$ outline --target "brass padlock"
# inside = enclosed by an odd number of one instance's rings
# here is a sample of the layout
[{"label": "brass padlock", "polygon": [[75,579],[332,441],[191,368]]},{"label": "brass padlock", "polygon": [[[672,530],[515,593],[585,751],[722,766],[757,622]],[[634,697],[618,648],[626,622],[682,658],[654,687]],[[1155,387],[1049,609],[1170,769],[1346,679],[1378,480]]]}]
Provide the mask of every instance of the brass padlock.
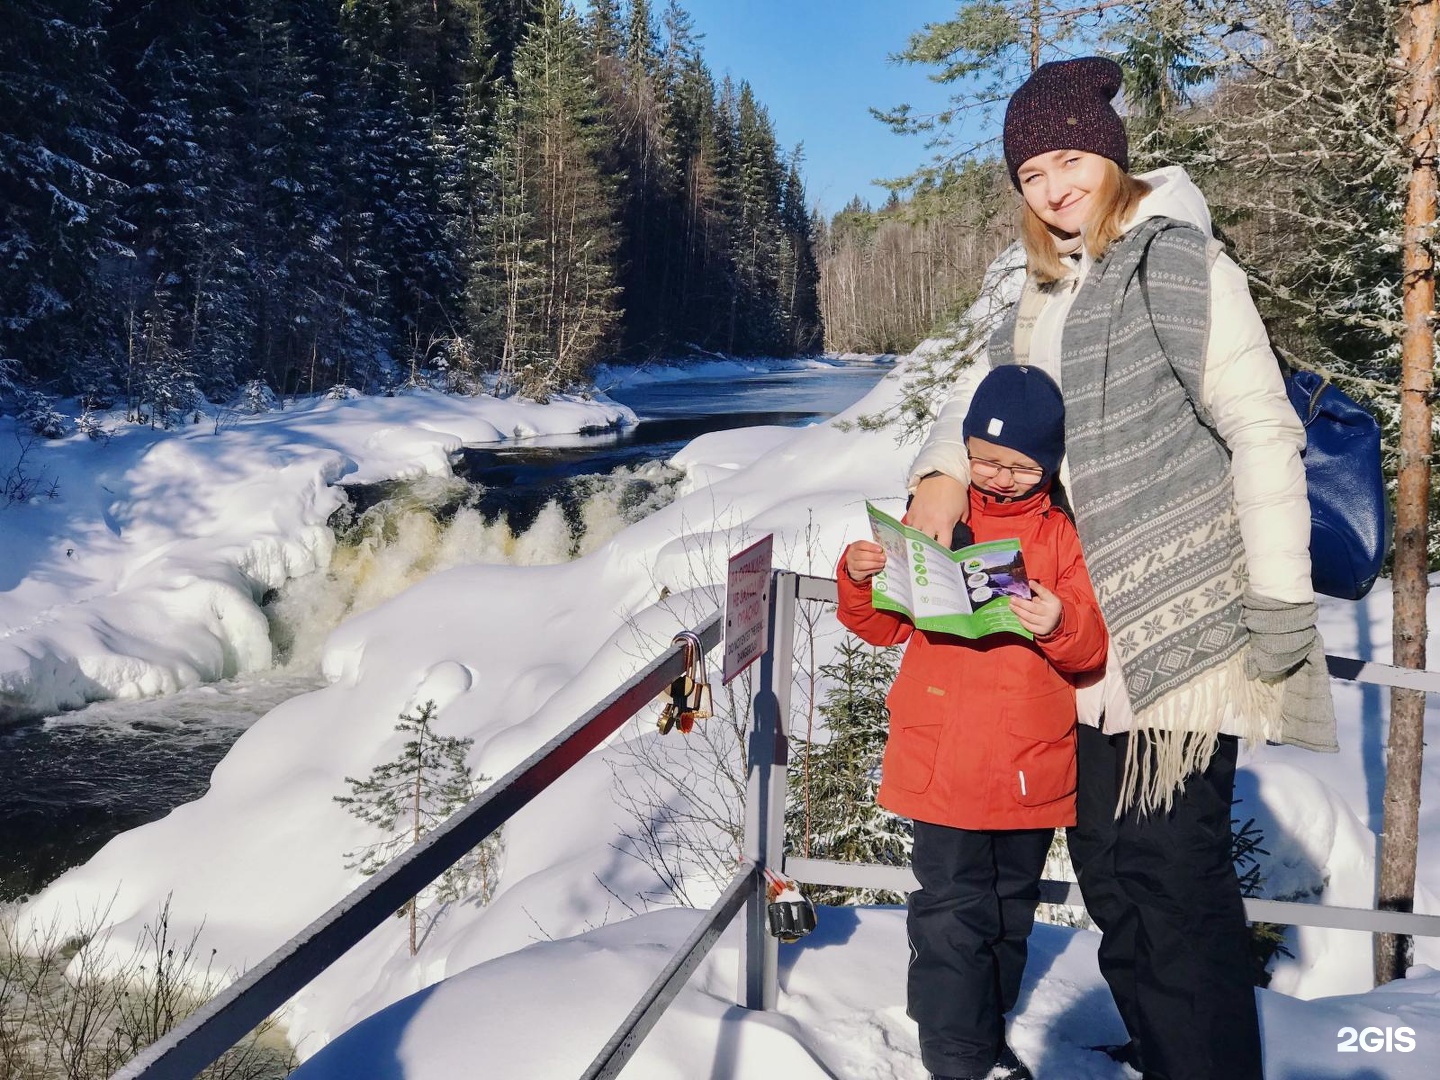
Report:
[{"label": "brass padlock", "polygon": [[690,734],[696,720],[713,716],[713,700],[710,686],[706,677],[702,647],[698,636],[690,631],[682,631],[673,638],[673,643],[684,645],[683,659],[686,671],[670,685],[670,701],[666,704],[657,720],[657,728],[662,735],[676,728],[683,734]]},{"label": "brass padlock", "polygon": [[692,713],[694,719],[704,719],[713,716],[713,703],[711,689],[707,679],[703,648],[697,635],[690,631],[683,631],[676,635],[675,641],[684,643],[686,670],[683,686],[684,710]]}]

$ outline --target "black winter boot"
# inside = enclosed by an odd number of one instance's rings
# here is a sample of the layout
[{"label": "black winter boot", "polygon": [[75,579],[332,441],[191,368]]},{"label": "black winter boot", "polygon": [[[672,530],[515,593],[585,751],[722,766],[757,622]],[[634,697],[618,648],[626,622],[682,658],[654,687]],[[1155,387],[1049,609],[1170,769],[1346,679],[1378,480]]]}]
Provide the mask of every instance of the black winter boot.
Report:
[{"label": "black winter boot", "polygon": [[987,1080],[1034,1080],[1033,1074],[1024,1063],[1019,1060],[1017,1056],[1007,1043],[1002,1043],[998,1060],[988,1075]]}]

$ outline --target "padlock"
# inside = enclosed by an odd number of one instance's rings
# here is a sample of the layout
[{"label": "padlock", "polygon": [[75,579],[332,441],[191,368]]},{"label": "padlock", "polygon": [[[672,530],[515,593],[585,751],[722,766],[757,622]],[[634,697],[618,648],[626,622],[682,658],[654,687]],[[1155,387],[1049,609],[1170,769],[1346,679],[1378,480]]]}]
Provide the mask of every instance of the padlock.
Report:
[{"label": "padlock", "polygon": [[767,868],[765,874],[767,879],[767,928],[770,934],[784,943],[793,943],[814,930],[817,924],[816,913],[812,903],[802,895],[795,882],[779,875]]},{"label": "padlock", "polygon": [[702,645],[697,635],[690,631],[682,631],[673,638],[673,643],[684,645],[683,660],[686,671],[671,683],[669,691],[670,700],[664,707],[657,721],[657,728],[662,735],[676,728],[683,734],[690,734],[696,720],[713,716],[713,698],[705,671]]},{"label": "padlock", "polygon": [[674,641],[685,645],[684,658],[686,669],[683,685],[684,709],[693,714],[693,719],[704,719],[713,716],[713,701],[710,687],[706,674],[703,648],[698,636],[690,631],[683,631],[676,635]]},{"label": "padlock", "polygon": [[769,933],[785,944],[793,943],[814,930],[817,924],[816,913],[811,902],[802,897],[797,900],[777,900],[767,905],[767,921]]},{"label": "padlock", "polygon": [[708,682],[698,680],[693,673],[685,677],[684,692],[685,710],[693,714],[692,719],[705,719],[713,716],[711,688]]}]

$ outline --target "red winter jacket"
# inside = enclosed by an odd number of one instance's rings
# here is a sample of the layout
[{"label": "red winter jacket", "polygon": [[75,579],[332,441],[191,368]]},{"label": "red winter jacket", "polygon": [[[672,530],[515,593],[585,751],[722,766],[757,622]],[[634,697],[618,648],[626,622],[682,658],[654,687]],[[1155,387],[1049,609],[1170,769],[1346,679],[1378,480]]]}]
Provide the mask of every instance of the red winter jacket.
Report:
[{"label": "red winter jacket", "polygon": [[1072,522],[1041,492],[1018,502],[1002,502],[971,488],[971,525],[976,543],[1019,537],[1028,576],[1047,586],[1063,600],[1063,616],[1055,632],[1041,642],[1003,633],[973,640],[915,629],[906,618],[871,607],[871,583],[856,584],[847,574],[843,554],[838,573],[840,622],[874,646],[908,642],[895,684],[888,695],[890,725],[878,802],[893,813],[930,823],[974,830],[1025,829],[1075,824],[1075,684],[1102,678],[1109,642]]}]

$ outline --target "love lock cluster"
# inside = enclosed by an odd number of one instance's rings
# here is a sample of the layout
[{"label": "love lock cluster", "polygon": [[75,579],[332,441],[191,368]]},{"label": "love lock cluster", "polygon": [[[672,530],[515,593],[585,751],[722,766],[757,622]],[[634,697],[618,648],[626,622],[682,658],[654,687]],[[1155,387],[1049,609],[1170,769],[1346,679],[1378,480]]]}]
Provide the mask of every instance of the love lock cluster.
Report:
[{"label": "love lock cluster", "polygon": [[703,648],[697,634],[687,630],[676,635],[671,643],[684,645],[685,672],[670,685],[670,696],[657,721],[658,730],[663,735],[676,728],[683,734],[691,733],[695,720],[709,718],[712,714],[712,696],[705,669]]}]

